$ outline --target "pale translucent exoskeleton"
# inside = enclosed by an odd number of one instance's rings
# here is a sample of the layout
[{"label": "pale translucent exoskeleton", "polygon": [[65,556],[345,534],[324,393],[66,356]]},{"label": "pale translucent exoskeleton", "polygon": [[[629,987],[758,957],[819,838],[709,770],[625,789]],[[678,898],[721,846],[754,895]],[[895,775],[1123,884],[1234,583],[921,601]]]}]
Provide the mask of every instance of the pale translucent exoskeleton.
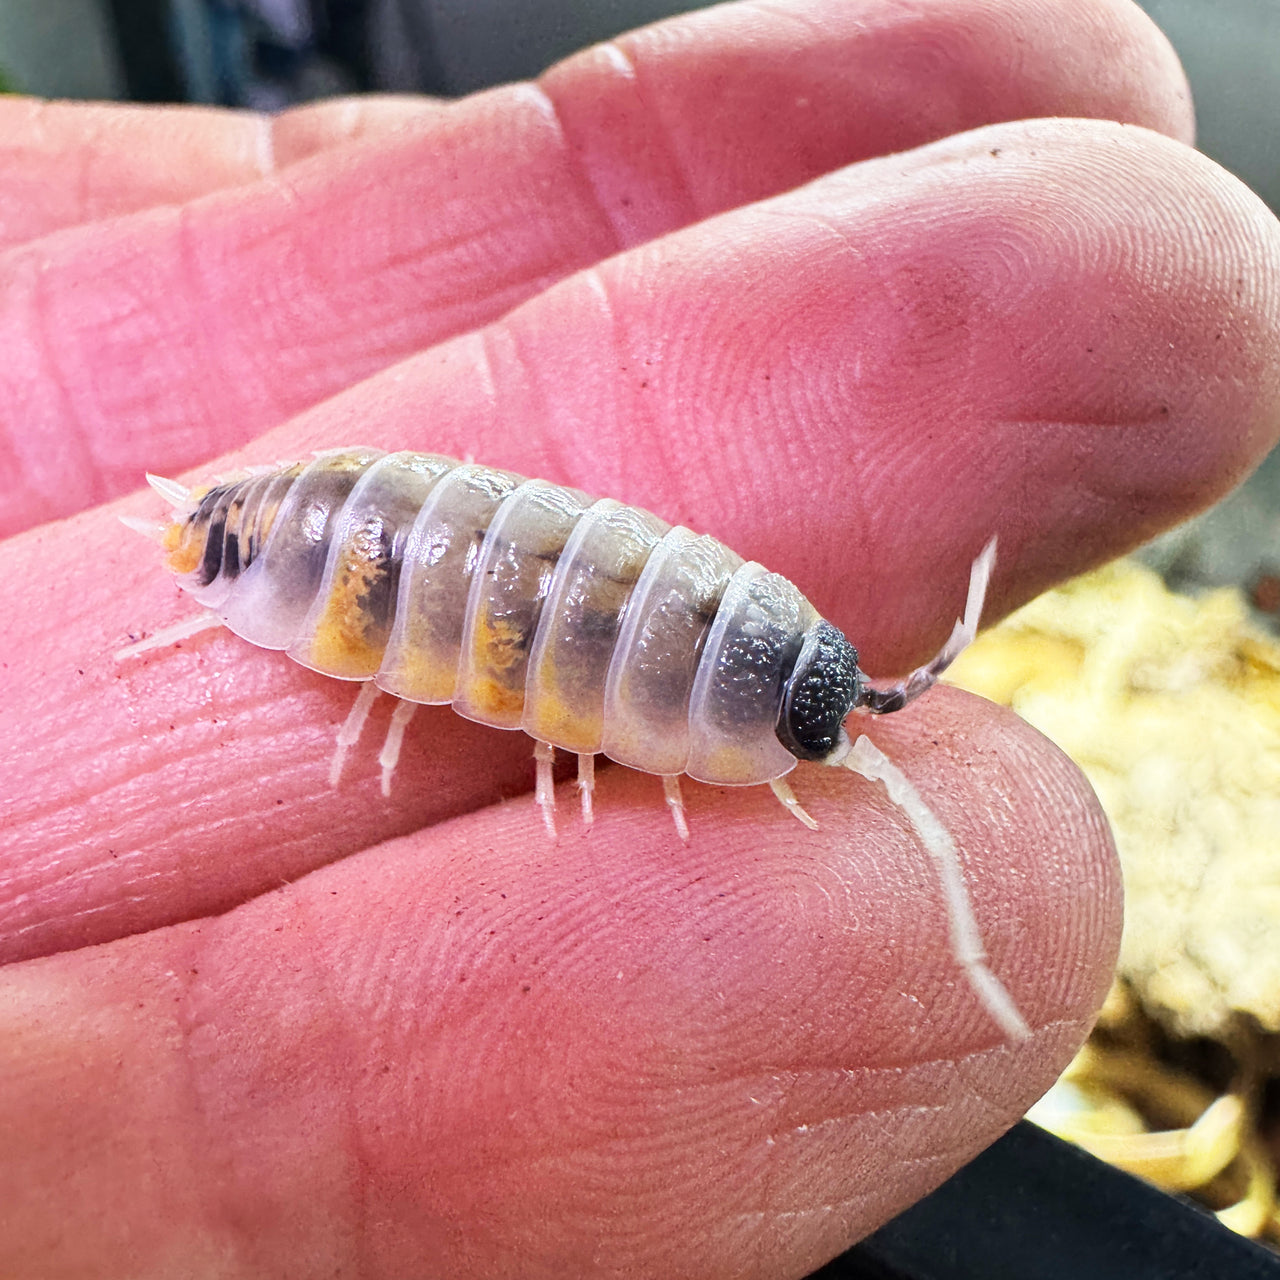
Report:
[{"label": "pale translucent exoskeleton", "polygon": [[160,534],[180,585],[207,609],[203,615],[120,651],[130,657],[216,625],[328,676],[360,683],[359,697],[339,732],[331,779],[334,785],[380,691],[399,698],[381,754],[383,794],[389,793],[408,722],[418,704],[450,704],[460,715],[498,728],[523,730],[535,741],[536,797],[549,833],[554,834],[553,750],[576,753],[583,819],[591,823],[595,755],[659,776],[678,832],[688,837],[679,777],[722,785],[769,784],[787,809],[808,826],[816,826],[784,779],[801,759],[841,765],[884,783],[940,866],[956,955],[988,1010],[1012,1039],[1028,1031],[1008,994],[988,969],[951,838],[903,775],[863,737],[852,744],[844,724],[851,712],[892,713],[924,693],[975,634],[995,553],[993,540],[974,563],[965,615],[938,656],[896,685],[874,687],[859,668],[856,650],[788,580],[738,556],[714,538],[669,525],[644,510],[509,472],[429,454],[349,448],[250,473],[197,491],[153,477],[152,484],[176,510]]}]

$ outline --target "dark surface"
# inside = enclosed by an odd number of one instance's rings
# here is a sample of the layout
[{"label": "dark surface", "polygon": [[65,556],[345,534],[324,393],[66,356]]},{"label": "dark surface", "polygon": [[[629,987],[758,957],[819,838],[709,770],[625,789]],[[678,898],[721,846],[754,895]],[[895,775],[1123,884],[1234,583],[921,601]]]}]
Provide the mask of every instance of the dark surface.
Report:
[{"label": "dark surface", "polygon": [[1214,1217],[1105,1164],[1024,1121],[933,1193],[839,1258],[812,1274],[815,1280],[1280,1280],[1280,1257],[1222,1227]]},{"label": "dark surface", "polygon": [[784,747],[800,760],[823,760],[835,750],[846,718],[858,700],[861,686],[857,652],[839,629],[822,619],[806,635],[794,668],[785,682],[781,717],[777,727],[777,736]]},{"label": "dark surface", "polygon": [[181,101],[185,96],[185,84],[174,58],[169,36],[169,0],[109,0],[108,8],[113,21],[118,51],[129,98],[134,101],[159,103]]}]

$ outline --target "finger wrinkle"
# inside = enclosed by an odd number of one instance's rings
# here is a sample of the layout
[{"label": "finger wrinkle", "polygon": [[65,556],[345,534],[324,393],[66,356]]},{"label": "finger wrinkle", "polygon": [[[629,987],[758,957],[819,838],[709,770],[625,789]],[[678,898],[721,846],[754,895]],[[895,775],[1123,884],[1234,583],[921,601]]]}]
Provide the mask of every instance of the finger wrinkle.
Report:
[{"label": "finger wrinkle", "polygon": [[[130,907],[145,909],[156,900],[153,893],[122,892],[115,885],[111,902],[67,908],[61,891],[56,909],[56,921],[50,916],[41,916],[27,923],[15,925],[5,924],[1,933],[5,955],[0,955],[0,966],[21,962],[32,957],[48,954],[51,938],[56,951],[76,950],[114,939],[130,932],[121,928],[121,918],[128,918]],[[11,900],[13,904],[41,909],[41,895],[30,893]],[[144,880],[168,883],[173,879],[165,873],[154,872],[144,876]]]},{"label": "finger wrinkle", "polygon": [[276,117],[257,114],[253,117],[254,124],[250,152],[255,177],[265,177],[275,172],[277,168],[275,131],[277,122]]},{"label": "finger wrinkle", "polygon": [[[864,1097],[900,1091],[905,1080],[924,1075],[932,1082],[952,1071],[962,1057],[985,1060],[1002,1049],[979,1048],[961,1053],[948,1051],[945,1056],[909,1056],[898,1059],[879,1057],[853,1065],[815,1061],[792,1062],[785,1066],[765,1062],[743,1071],[717,1070],[714,1080],[681,1086],[687,1088],[707,1087],[716,1089],[728,1085],[740,1085],[753,1092],[767,1092],[762,1085],[788,1091],[799,1081],[823,1081],[830,1089],[855,1090]],[[929,1091],[936,1091],[936,1084],[930,1082]],[[866,1045],[860,1043],[858,1049],[860,1056]]]},{"label": "finger wrinkle", "polygon": [[[976,1131],[991,1130],[1008,1121],[1008,1117],[1019,1115],[1052,1084],[1057,1073],[1033,1070],[1020,1072],[1007,1064],[981,1063],[971,1054],[955,1060],[954,1075],[958,1090],[965,1100],[965,1124],[972,1123]],[[1087,1026],[1084,1019],[1077,1029],[1076,1046],[1082,1043]],[[1089,1006],[1090,1011],[1100,1007],[1105,988]],[[1046,1054],[1040,1061],[1049,1063],[1055,1060]],[[1011,1056],[1017,1056],[1017,1050],[1011,1050]]]},{"label": "finger wrinkle", "polygon": [[[791,1249],[804,1248],[802,1255],[815,1263],[853,1243],[853,1222],[875,1218],[877,1208],[883,1201],[886,1194],[882,1184],[878,1189],[859,1189],[809,1208],[776,1208],[771,1205],[755,1215],[745,1214],[742,1220],[753,1219],[755,1242],[754,1256],[759,1268],[757,1275],[775,1275],[779,1251],[779,1237],[789,1242]],[[820,1234],[824,1225],[838,1232],[835,1243]],[[808,1239],[794,1240],[797,1227],[808,1227]]]},{"label": "finger wrinkle", "polygon": [[[206,271],[200,247],[206,233],[195,207],[189,203],[178,206],[174,213],[174,235],[179,281],[185,284],[187,297],[184,309],[192,318],[184,333],[172,335],[184,344],[189,360],[201,370],[202,381],[211,383],[233,403],[220,407],[221,417],[242,415],[258,422],[278,420],[288,415],[284,406],[271,394],[272,378],[257,376],[256,360],[242,356],[236,347],[236,317],[225,315],[213,286],[216,276]],[[297,201],[288,179],[278,174],[272,183],[284,202]]]},{"label": "finger wrinkle", "polygon": [[[71,843],[66,855],[67,868],[47,881],[8,895],[0,906],[0,964],[91,945],[152,927],[147,915],[156,902],[174,898],[173,888],[182,888],[183,878],[179,869],[147,870],[149,849],[128,850],[100,864],[81,865],[75,860],[80,848]],[[26,869],[23,879],[12,883],[26,885],[45,869],[36,864]]]},{"label": "finger wrinkle", "polygon": [[227,1143],[228,1132],[222,1114],[210,1104],[217,1088],[208,1079],[208,1038],[203,1032],[213,1024],[212,1014],[203,1009],[201,973],[208,966],[208,935],[202,927],[174,930],[169,940],[166,975],[175,985],[170,1017],[177,1039],[174,1055],[177,1079],[175,1106],[184,1121],[169,1140],[180,1142],[182,1134],[188,1135],[182,1150],[191,1170],[199,1170],[198,1180],[203,1192],[199,1198],[204,1227],[230,1255],[229,1273],[253,1274],[249,1258],[251,1238],[242,1228],[232,1207],[233,1191],[241,1177]]},{"label": "finger wrinkle", "polygon": [[[353,1071],[343,1076],[336,1091],[338,1113],[333,1121],[348,1158],[345,1232],[355,1276],[368,1273],[368,1259],[363,1256],[365,1243],[372,1245],[369,1196],[378,1168],[377,1154],[366,1137],[359,1087],[361,1073]],[[345,1047],[340,1056],[349,1065],[368,1061],[370,1054],[367,1020],[360,1016],[359,1006],[352,1006],[340,988],[341,972],[335,968],[326,940],[332,924],[318,908],[319,898],[300,893],[293,895],[304,952],[310,962],[311,989],[318,993],[327,1023],[336,1029],[338,1039]]]},{"label": "finger wrinkle", "polygon": [[[537,421],[547,426],[530,453],[511,459],[511,464],[539,477],[575,485],[587,460],[574,453],[578,431],[553,429],[572,408],[557,385],[566,372],[560,365],[544,360],[536,333],[526,337],[519,313],[480,332],[490,384],[494,387],[499,416],[509,416],[511,421]],[[591,299],[593,310],[602,306],[608,314],[607,288],[593,267],[563,286]]]},{"label": "finger wrinkle", "polygon": [[[49,1233],[48,1253],[28,1268],[5,1269],[5,1275],[104,1275],[105,1258],[130,1258],[134,1275],[174,1275],[195,1258],[200,1266],[213,1255],[197,1224],[208,1151],[184,1144],[178,1030],[173,1018],[177,976],[158,967],[132,974],[118,956],[100,953],[82,967],[55,962],[18,968],[5,975],[5,1009],[32,1005],[27,1017],[14,1024],[21,1052],[38,1057],[46,1081],[9,1079],[4,1122],[23,1135],[11,1151],[14,1178],[33,1173],[32,1183],[18,1186],[18,1206],[6,1208],[5,1259],[33,1250],[41,1232]],[[141,1199],[153,1201],[144,1226],[134,1214]],[[170,1216],[152,1218],[156,1204]]]},{"label": "finger wrinkle", "polygon": [[533,81],[520,84],[513,91],[514,100],[530,102],[554,130],[556,148],[575,177],[580,190],[588,197],[599,222],[607,229],[610,243],[604,250],[606,256],[626,247],[627,241],[613,213],[597,184],[594,170],[587,162],[583,151],[572,142],[554,92],[553,81],[545,78],[540,81]]},{"label": "finger wrinkle", "polygon": [[[950,1143],[929,1141],[926,1149],[911,1153],[895,1153],[890,1163],[892,1167],[901,1173],[913,1175],[912,1181],[923,1183],[926,1191],[931,1190],[956,1170],[975,1157],[982,1148],[989,1144],[990,1138],[984,1137]],[[974,1132],[988,1135],[996,1130],[996,1125],[979,1123],[974,1124]],[[1007,1116],[999,1128],[1008,1128]]]},{"label": "finger wrinkle", "polygon": [[0,387],[9,386],[0,396],[0,415],[5,422],[12,474],[4,479],[9,490],[31,491],[25,507],[12,512],[9,521],[0,513],[0,537],[60,515],[70,503],[83,507],[103,500],[106,490],[93,445],[93,435],[76,409],[52,330],[55,323],[44,261],[37,251],[0,256],[8,318],[0,322],[9,333],[3,343],[7,358],[0,366]]},{"label": "finger wrinkle", "polygon": [[[688,121],[679,116],[669,121],[658,96],[650,90],[643,66],[644,51],[654,45],[651,33],[640,33],[590,48],[551,69],[536,82],[555,102],[564,142],[597,208],[610,227],[617,249],[625,249],[697,220],[703,213],[683,151],[675,142],[679,131],[688,128]],[[665,52],[660,43],[652,57],[661,64]]]},{"label": "finger wrinkle", "polygon": [[657,142],[667,172],[678,184],[671,200],[671,209],[667,230],[691,223],[713,210],[706,208],[698,196],[690,165],[677,141],[682,120],[671,116],[661,96],[649,91],[643,71],[644,43],[639,37],[625,37],[616,41],[619,52],[628,60],[629,73],[626,77],[633,86],[634,99],[640,110],[647,142]]},{"label": "finger wrinkle", "polygon": [[[810,202],[807,208],[800,201],[784,198],[762,202],[752,211],[752,215],[764,219],[775,219],[787,226],[805,227],[812,226],[823,232],[861,268],[865,263],[865,245],[855,240],[850,226],[854,221],[852,216],[861,209],[874,207],[885,198],[872,184],[862,191],[860,199],[841,201],[839,213],[826,214]],[[895,202],[902,202],[899,193]]]},{"label": "finger wrinkle", "polygon": [[950,1112],[955,1102],[949,1098],[946,1102],[895,1105],[877,1108],[867,1107],[831,1114],[824,1114],[814,1120],[791,1124],[784,1128],[772,1130],[765,1140],[772,1145],[789,1138],[804,1140],[822,1135],[824,1130],[838,1126],[842,1127],[858,1122],[878,1126],[921,1120],[928,1121],[929,1117]]},{"label": "finger wrinkle", "polygon": [[513,86],[510,91],[510,97],[513,105],[526,104],[532,106],[535,110],[554,132],[560,149],[566,149],[566,136],[556,103],[538,81],[526,81]]},{"label": "finger wrinkle", "polygon": [[[355,1118],[353,1090],[367,1051],[331,992],[317,943],[316,923],[302,895],[285,888],[270,902],[278,949],[288,965],[287,986],[276,989],[277,973],[255,972],[227,948],[234,943],[238,915],[171,931],[174,968],[184,987],[177,1009],[193,1134],[211,1171],[206,1213],[220,1236],[232,1244],[243,1275],[278,1274],[280,1234],[298,1230],[298,1213],[305,1218],[306,1251],[339,1274],[361,1274],[359,1216],[363,1203],[364,1155]],[[239,1018],[260,1018],[269,1004],[277,1021],[277,1038],[242,1035]],[[304,1184],[307,1209],[299,1210],[294,1199]]]},{"label": "finger wrinkle", "polygon": [[[110,777],[94,776],[96,760],[59,759],[62,767],[84,782],[78,795],[64,794],[53,809],[38,804],[5,824],[5,861],[13,869],[4,876],[4,898],[0,905],[0,955],[10,959],[97,942],[151,927],[144,908],[160,905],[169,922],[230,905],[217,889],[217,866],[196,866],[201,853],[219,849],[233,819],[191,783],[205,775],[210,743],[221,730],[212,728],[175,756],[167,736],[154,744],[159,757],[153,764],[129,751]],[[152,825],[154,795],[182,798],[181,840],[167,825],[158,830]],[[281,842],[276,855],[282,859],[288,842]],[[51,897],[59,905],[51,911],[45,901]],[[173,904],[190,903],[185,912]]]},{"label": "finger wrinkle", "polygon": [[[579,188],[588,198],[600,223],[607,229],[610,243],[605,253],[615,253],[627,247],[628,238],[623,225],[602,192],[595,167],[588,161],[585,151],[571,137],[556,99],[553,79],[546,78],[518,86],[517,93],[533,103],[554,128],[557,147],[565,163],[577,179]],[[616,70],[616,62],[610,58],[609,65]]]},{"label": "finger wrinkle", "polygon": [[616,40],[606,40],[595,46],[598,52],[620,76],[626,79],[634,81],[638,79],[638,73],[635,65],[620,42]]},{"label": "finger wrinkle", "polygon": [[[766,1209],[754,1212],[748,1211],[735,1216],[735,1221],[745,1222],[750,1221],[763,1226],[809,1221],[816,1217],[833,1217],[839,1212],[862,1207],[876,1199],[876,1193],[864,1189],[820,1204],[787,1209],[770,1206]],[[768,1249],[771,1256],[776,1246],[775,1242],[762,1240],[761,1244]]]},{"label": "finger wrinkle", "polygon": [[456,339],[450,345],[451,353],[465,364],[467,372],[467,399],[480,420],[495,420],[499,410],[499,385],[496,379],[492,352],[490,345],[493,340],[492,326],[485,327]]},{"label": "finger wrinkle", "polygon": [[[476,336],[475,348],[479,359],[477,367],[482,378],[495,419],[545,421],[547,409],[539,394],[539,385],[532,368],[525,358],[511,326],[501,322],[481,329]],[[574,473],[556,469],[554,463],[549,463],[544,478],[550,479],[563,478]],[[542,448],[551,449],[556,439],[549,431],[546,439],[540,442]],[[481,459],[488,465],[492,465],[496,459]]]}]

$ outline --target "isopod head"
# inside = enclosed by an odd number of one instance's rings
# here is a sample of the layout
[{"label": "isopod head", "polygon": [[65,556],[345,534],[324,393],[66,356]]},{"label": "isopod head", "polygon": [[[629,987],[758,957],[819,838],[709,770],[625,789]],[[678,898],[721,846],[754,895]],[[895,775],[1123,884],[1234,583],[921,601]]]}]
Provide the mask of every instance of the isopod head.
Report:
[{"label": "isopod head", "polygon": [[849,740],[843,727],[845,719],[861,699],[863,678],[858,666],[858,653],[840,630],[825,620],[820,620],[808,630],[784,692],[777,730],[778,739],[797,759],[815,761],[840,760],[849,750]]}]

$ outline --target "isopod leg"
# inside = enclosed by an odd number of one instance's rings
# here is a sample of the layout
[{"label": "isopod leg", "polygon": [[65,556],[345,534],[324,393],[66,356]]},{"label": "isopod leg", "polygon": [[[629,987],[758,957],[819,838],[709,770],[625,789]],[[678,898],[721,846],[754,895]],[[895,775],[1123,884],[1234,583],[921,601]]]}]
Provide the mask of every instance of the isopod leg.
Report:
[{"label": "isopod leg", "polygon": [[577,757],[578,765],[578,774],[577,785],[580,793],[582,820],[585,826],[590,827],[593,822],[594,762],[594,753],[579,753]]},{"label": "isopod leg", "polygon": [[124,661],[153,650],[167,647],[206,630],[222,626],[222,620],[217,613],[207,610],[192,617],[156,632],[150,637],[119,649],[113,656],[116,661]]},{"label": "isopod leg", "polygon": [[535,743],[534,755],[536,764],[536,777],[535,798],[541,812],[544,824],[551,839],[555,840],[557,836],[555,821],[555,796],[553,772],[554,756],[554,747],[538,739]]},{"label": "isopod leg", "polygon": [[775,795],[788,811],[804,825],[811,830],[817,830],[819,825],[806,810],[802,807],[790,785],[782,778],[777,778],[770,781],[769,785]]},{"label": "isopod leg", "polygon": [[406,729],[417,710],[417,703],[398,699],[393,713],[379,758],[381,769],[381,790],[384,797],[390,797],[392,779],[399,760]]},{"label": "isopod leg", "polygon": [[145,473],[146,480],[150,487],[175,509],[180,509],[188,503],[191,494],[191,490],[177,481],[149,473]]},{"label": "isopod leg", "polygon": [[126,515],[118,515],[117,520],[125,527],[159,545],[163,543],[167,526],[166,522],[158,521],[149,521],[142,518]]},{"label": "isopod leg", "polygon": [[338,732],[335,752],[330,766],[329,781],[331,787],[336,787],[340,779],[348,750],[358,742],[371,709],[381,691],[371,680],[362,683],[359,693],[346,719]]},{"label": "isopod leg", "polygon": [[671,813],[677,833],[682,841],[687,842],[689,838],[689,830],[686,819],[680,783],[679,775],[664,775],[663,780],[665,801]]},{"label": "isopod leg", "polygon": [[988,1013],[1012,1042],[1029,1039],[1031,1031],[1006,988],[986,965],[987,958],[952,837],[905,776],[865,735],[859,737],[843,762],[851,770],[872,781],[882,781],[891,800],[901,808],[939,868],[946,903],[954,958],[965,971],[971,986]]}]

